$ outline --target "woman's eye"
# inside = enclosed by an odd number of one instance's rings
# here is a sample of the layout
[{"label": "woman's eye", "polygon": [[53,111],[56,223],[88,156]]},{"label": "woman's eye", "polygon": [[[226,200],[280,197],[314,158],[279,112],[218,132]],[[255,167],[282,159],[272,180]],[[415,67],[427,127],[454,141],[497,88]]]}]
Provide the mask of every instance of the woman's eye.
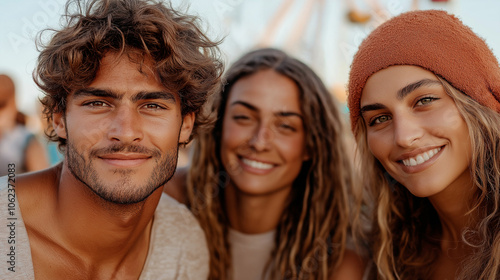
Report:
[{"label": "woman's eye", "polygon": [[296,131],[296,129],[292,126],[289,125],[285,123],[282,123],[278,125],[279,128],[291,131]]},{"label": "woman's eye", "polygon": [[426,97],[419,99],[416,104],[417,105],[421,106],[422,105],[426,105],[433,102],[433,101],[438,99],[439,98],[429,97]]},{"label": "woman's eye", "polygon": [[249,120],[250,118],[248,116],[244,115],[235,115],[234,117],[233,115],[233,120],[240,121]]},{"label": "woman's eye", "polygon": [[379,116],[371,120],[373,121],[370,122],[370,126],[372,126],[376,124],[380,124],[390,120],[391,119],[390,116],[386,115],[381,115],[383,116]]}]

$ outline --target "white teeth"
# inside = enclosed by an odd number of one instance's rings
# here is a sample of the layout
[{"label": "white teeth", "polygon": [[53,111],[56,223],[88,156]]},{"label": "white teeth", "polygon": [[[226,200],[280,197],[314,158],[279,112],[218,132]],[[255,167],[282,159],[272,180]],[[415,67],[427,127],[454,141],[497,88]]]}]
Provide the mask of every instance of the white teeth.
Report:
[{"label": "white teeth", "polygon": [[424,161],[426,161],[430,158],[427,153],[424,153],[423,156]]},{"label": "white teeth", "polygon": [[415,157],[403,160],[402,161],[405,166],[415,166],[423,163],[427,161],[431,158],[441,150],[441,148],[436,148],[434,149],[420,154]]},{"label": "white teeth", "polygon": [[424,162],[424,158],[420,155],[419,154],[416,158],[417,164],[420,164]]},{"label": "white teeth", "polygon": [[250,160],[245,158],[242,158],[242,162],[247,165],[253,168],[265,170],[273,168],[273,165],[257,161]]}]

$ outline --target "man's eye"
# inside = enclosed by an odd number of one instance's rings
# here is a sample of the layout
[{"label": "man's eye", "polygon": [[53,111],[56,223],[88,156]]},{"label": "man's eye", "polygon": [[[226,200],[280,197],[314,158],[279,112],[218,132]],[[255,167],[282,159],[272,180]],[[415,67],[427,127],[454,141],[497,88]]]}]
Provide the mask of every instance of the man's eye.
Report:
[{"label": "man's eye", "polygon": [[92,102],[88,102],[84,103],[84,106],[95,107],[105,107],[109,106],[109,105],[102,101],[90,101]]},{"label": "man's eye", "polygon": [[145,108],[150,109],[164,109],[164,107],[157,104],[147,104],[146,103]]}]

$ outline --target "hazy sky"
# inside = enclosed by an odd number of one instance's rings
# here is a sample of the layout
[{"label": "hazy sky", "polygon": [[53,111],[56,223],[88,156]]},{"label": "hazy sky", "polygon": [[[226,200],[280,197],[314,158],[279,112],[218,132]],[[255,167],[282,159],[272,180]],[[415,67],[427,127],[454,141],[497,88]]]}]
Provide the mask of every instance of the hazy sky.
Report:
[{"label": "hazy sky", "polygon": [[[208,22],[211,38],[225,38],[222,49],[228,62],[233,60],[253,46],[266,30],[267,25],[283,1],[293,1],[293,8],[283,22],[271,44],[286,49],[312,66],[325,81],[328,86],[341,85],[346,82],[350,59],[361,39],[372,30],[371,25],[355,25],[347,23],[345,15],[345,4],[347,0],[326,0],[323,10],[312,13],[311,22],[303,31],[297,44],[292,46],[288,44],[293,41],[293,32],[301,29],[296,24],[305,6],[305,0],[172,0],[177,5],[190,4],[189,11],[198,15],[203,21]],[[35,113],[36,100],[40,93],[32,81],[31,76],[37,56],[34,40],[37,32],[49,26],[57,28],[64,6],[65,0],[24,0],[18,1],[0,0],[0,73],[6,73],[12,76],[17,84],[18,104],[21,110],[29,114]],[[447,10],[457,15],[467,25],[485,39],[496,55],[500,58],[500,0],[452,0],[447,4],[437,4],[427,0],[421,0],[420,9],[438,8]],[[411,0],[378,0],[388,7],[398,7],[393,12],[402,12],[410,9]],[[313,41],[314,34],[319,34],[320,41]],[[354,0],[359,5],[363,8],[363,0]],[[323,17],[317,20],[321,12]]]}]

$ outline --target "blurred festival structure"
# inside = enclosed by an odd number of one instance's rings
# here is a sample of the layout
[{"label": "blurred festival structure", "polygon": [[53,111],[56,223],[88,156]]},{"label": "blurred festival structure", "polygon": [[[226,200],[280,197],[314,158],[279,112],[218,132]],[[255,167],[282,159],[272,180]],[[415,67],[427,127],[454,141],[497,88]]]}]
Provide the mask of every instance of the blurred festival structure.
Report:
[{"label": "blurred festival structure", "polygon": [[[485,0],[479,4],[472,0],[209,0],[171,0],[174,7],[179,7],[199,16],[207,31],[209,38],[222,40],[221,49],[227,66],[249,50],[261,47],[273,47],[280,48],[311,66],[322,79],[335,97],[345,105],[346,94],[345,87],[352,58],[362,40],[376,27],[391,17],[407,11],[418,9],[444,9],[461,17],[468,14],[470,20],[473,10],[491,14],[498,14],[487,6],[498,5],[494,0]],[[43,126],[38,120],[36,100],[41,95],[30,77],[38,55],[34,42],[38,31],[47,28],[58,28],[64,8],[66,0],[27,0],[20,2],[0,2],[0,16],[5,19],[0,28],[0,71],[11,73],[19,83],[19,109],[28,116],[28,127],[34,128],[33,132],[40,134]],[[55,151],[55,145],[49,146],[54,163],[60,159]],[[491,27],[488,34],[491,40],[496,40],[491,34],[496,34],[496,27]],[[185,165],[187,157],[181,158],[180,165]],[[500,21],[495,18],[489,21]],[[475,15],[474,20],[479,20]]]},{"label": "blurred festival structure", "polygon": [[[270,46],[280,48],[297,57],[312,67],[324,81],[331,91],[341,102],[345,103],[346,94],[345,90],[350,62],[360,43],[371,31],[386,20],[403,12],[418,9],[443,9],[453,13],[458,5],[458,0],[278,0],[254,0],[250,1],[236,0],[218,0],[212,3],[217,18],[211,20],[211,29],[217,28],[219,24],[225,35],[222,47],[229,64],[242,54],[251,49]],[[195,8],[197,1],[193,1],[191,6]],[[203,19],[204,14],[198,11]]]},{"label": "blurred festival structure", "polygon": [[[362,40],[374,29],[388,19],[403,12],[419,9],[443,9],[453,13],[457,5],[458,0],[299,0],[217,0],[211,1],[191,0],[189,10],[198,13],[202,21],[208,19],[208,29],[211,39],[223,38],[221,47],[227,67],[242,55],[250,50],[262,47],[275,47],[283,50],[307,64],[321,77],[330,91],[343,105],[343,111],[347,113],[346,99],[347,95],[345,87],[347,80],[351,60]],[[179,157],[179,166],[189,165],[189,148],[180,150]],[[181,6],[185,1],[177,0]]]}]

